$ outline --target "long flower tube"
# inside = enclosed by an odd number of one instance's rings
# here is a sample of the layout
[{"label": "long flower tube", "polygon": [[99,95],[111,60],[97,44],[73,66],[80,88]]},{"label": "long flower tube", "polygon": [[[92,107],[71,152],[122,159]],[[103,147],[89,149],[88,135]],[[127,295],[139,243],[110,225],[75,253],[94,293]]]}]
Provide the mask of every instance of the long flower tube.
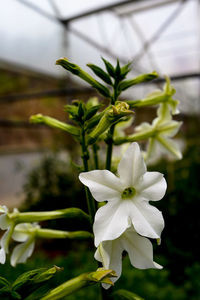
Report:
[{"label": "long flower tube", "polygon": [[38,238],[53,239],[89,239],[93,237],[94,236],[90,233],[86,231],[76,231],[72,232],[57,230],[40,228],[40,226],[36,223],[30,224],[32,223],[24,223],[16,225],[12,235],[13,240],[14,240],[21,243],[15,247],[12,253],[11,258],[11,265],[14,266],[19,263],[22,263],[26,262],[27,258],[31,256],[33,252],[35,244],[35,240]]}]

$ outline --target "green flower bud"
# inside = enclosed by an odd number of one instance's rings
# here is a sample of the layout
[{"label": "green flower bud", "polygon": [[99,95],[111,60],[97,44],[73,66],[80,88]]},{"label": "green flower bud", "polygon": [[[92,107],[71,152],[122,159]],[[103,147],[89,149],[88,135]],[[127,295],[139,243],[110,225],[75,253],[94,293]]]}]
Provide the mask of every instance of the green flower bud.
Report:
[{"label": "green flower bud", "polygon": [[67,70],[73,74],[79,77],[90,84],[93,87],[99,91],[102,95],[106,97],[110,97],[110,94],[109,89],[96,80],[86,72],[83,70],[77,65],[70,62],[65,58],[63,58],[56,61],[57,66],[58,65],[60,65]]},{"label": "green flower bud", "polygon": [[98,271],[88,273],[84,273],[66,282],[65,282],[49,292],[46,296],[42,297],[41,300],[55,300],[62,299],[67,296],[75,292],[84,287],[97,283],[105,283],[114,285],[113,284],[109,277],[115,277],[116,275],[115,271],[111,270],[106,270],[102,268],[100,268],[96,270]]},{"label": "green flower bud", "polygon": [[154,70],[154,72],[146,74],[144,74],[140,75],[135,78],[128,80],[122,81],[119,85],[118,89],[121,91],[125,90],[134,85],[145,82],[150,81],[158,77],[157,71],[156,73]]},{"label": "green flower bud", "polygon": [[30,121],[30,122],[34,123],[45,124],[53,128],[60,129],[72,134],[72,135],[79,136],[80,134],[80,132],[78,128],[72,125],[65,123],[62,122],[58,120],[48,116],[43,116],[42,114],[39,114],[31,116]]},{"label": "green flower bud", "polygon": [[123,102],[117,102],[115,106],[113,105],[109,107],[105,110],[103,115],[95,129],[89,134],[88,144],[93,144],[98,138],[101,134],[105,132],[108,128],[115,123],[121,118],[128,115],[133,114],[133,113],[134,112],[129,110],[129,106],[127,103]]}]

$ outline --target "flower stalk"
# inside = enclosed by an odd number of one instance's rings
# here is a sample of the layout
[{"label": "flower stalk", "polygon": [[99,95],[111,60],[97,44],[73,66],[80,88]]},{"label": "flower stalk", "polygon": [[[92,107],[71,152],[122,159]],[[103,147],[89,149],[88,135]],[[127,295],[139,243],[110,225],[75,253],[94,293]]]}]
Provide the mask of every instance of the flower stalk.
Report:
[{"label": "flower stalk", "polygon": [[28,212],[8,213],[8,218],[15,222],[15,224],[21,223],[38,222],[56,219],[63,218],[85,218],[83,219],[89,220],[89,216],[79,208],[66,208],[68,209],[64,209],[52,211],[34,212]]},{"label": "flower stalk", "polygon": [[84,287],[97,283],[103,283],[112,284],[112,282],[109,277],[115,277],[116,273],[112,270],[105,270],[102,268],[98,269],[96,270],[98,271],[87,273],[82,274],[66,282],[65,282],[56,288],[52,290],[45,296],[40,299],[43,300],[55,300],[62,299],[67,296],[75,292]]}]

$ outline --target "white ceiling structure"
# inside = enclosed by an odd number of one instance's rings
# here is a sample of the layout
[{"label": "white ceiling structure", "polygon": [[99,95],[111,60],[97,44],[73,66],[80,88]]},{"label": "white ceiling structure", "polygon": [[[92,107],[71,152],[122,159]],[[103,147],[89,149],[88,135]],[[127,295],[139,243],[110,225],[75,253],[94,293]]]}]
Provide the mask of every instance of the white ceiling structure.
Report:
[{"label": "white ceiling structure", "polygon": [[[101,64],[101,56],[115,63],[117,57],[122,63],[133,62],[133,75],[156,70],[161,76],[168,75],[174,80],[174,84],[177,89],[177,96],[182,102],[182,111],[187,112],[200,112],[200,0],[194,0],[110,0],[75,0],[71,1],[61,0],[7,0],[1,2],[0,15],[0,60],[23,65],[30,69],[36,70],[55,76],[63,75],[63,71],[59,66],[55,66],[55,61],[59,58],[64,56],[84,67],[89,62]],[[152,86],[134,89],[134,99],[143,96],[146,91],[151,90]]]}]

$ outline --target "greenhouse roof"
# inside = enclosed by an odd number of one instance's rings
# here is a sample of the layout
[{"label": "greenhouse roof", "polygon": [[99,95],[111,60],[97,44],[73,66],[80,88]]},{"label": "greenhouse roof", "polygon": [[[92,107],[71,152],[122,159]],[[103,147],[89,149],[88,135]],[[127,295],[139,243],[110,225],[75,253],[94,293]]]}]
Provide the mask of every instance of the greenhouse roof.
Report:
[{"label": "greenhouse roof", "polygon": [[189,86],[190,93],[194,92],[194,85],[197,92],[199,88],[200,60],[200,47],[199,21],[200,5],[198,0],[159,0],[155,1],[149,0],[104,0],[100,1],[94,0],[76,0],[72,1],[58,0],[45,0],[41,1],[27,0],[9,0],[1,2],[0,19],[0,38],[1,42],[0,53],[0,61],[7,61],[11,63],[20,64],[31,69],[55,76],[63,75],[63,70],[54,64],[57,59],[64,56],[84,67],[89,62],[101,64],[101,55],[113,62],[118,58],[122,63],[133,62],[133,69],[135,74],[157,70],[162,77],[166,74],[176,79],[189,78],[195,78]]}]

